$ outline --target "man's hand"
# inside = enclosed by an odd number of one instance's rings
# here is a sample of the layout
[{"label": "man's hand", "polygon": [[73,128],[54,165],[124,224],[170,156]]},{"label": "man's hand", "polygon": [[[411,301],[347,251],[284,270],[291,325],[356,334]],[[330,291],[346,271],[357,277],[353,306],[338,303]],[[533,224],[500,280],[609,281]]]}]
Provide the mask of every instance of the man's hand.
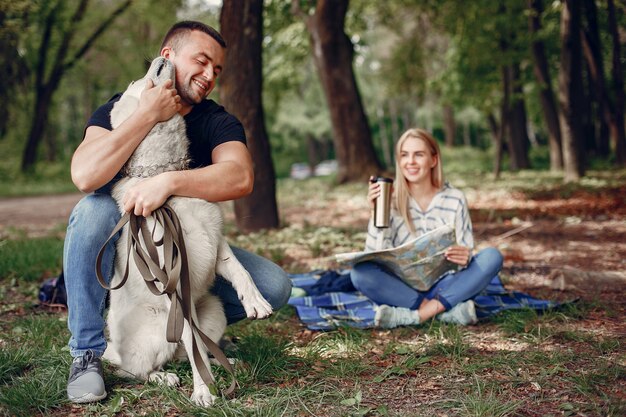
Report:
[{"label": "man's hand", "polygon": [[153,211],[161,207],[170,196],[169,186],[166,175],[166,173],[145,179],[135,185],[127,190],[123,198],[123,207],[126,212],[133,212],[135,215],[147,217],[151,215]]},{"label": "man's hand", "polygon": [[449,261],[462,266],[466,266],[470,259],[470,249],[466,247],[457,245],[456,246],[452,246],[447,249],[444,254],[445,258]]},{"label": "man's hand", "polygon": [[168,80],[160,85],[155,87],[152,80],[147,80],[145,88],[141,94],[138,109],[148,116],[154,118],[155,122],[159,122],[168,120],[181,109],[180,97],[173,85],[172,80]]}]

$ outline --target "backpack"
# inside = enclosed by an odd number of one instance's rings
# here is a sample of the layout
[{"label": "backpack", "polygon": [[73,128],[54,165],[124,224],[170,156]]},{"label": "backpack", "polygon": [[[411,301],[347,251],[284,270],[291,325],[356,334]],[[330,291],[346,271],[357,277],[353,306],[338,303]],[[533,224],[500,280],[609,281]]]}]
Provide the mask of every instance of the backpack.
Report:
[{"label": "backpack", "polygon": [[48,305],[58,305],[67,306],[67,298],[63,272],[62,270],[59,276],[50,278],[44,281],[40,288],[38,297],[41,304]]}]

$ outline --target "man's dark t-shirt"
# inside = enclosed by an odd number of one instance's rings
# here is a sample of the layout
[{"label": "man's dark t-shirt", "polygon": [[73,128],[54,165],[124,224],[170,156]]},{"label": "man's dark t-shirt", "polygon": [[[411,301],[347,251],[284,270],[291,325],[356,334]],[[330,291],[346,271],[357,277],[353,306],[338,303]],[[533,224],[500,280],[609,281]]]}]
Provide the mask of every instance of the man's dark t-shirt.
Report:
[{"label": "man's dark t-shirt", "polygon": [[[219,105],[212,100],[203,100],[200,104],[194,105],[192,109],[184,118],[186,125],[186,130],[189,143],[190,169],[207,166],[212,163],[211,155],[214,148],[223,143],[231,141],[237,141],[246,144],[246,139],[243,127],[237,118],[226,111],[223,106]],[[86,127],[97,126],[108,130],[112,130],[110,115],[113,106],[120,98],[122,94],[117,94],[95,111],[87,123]]]}]

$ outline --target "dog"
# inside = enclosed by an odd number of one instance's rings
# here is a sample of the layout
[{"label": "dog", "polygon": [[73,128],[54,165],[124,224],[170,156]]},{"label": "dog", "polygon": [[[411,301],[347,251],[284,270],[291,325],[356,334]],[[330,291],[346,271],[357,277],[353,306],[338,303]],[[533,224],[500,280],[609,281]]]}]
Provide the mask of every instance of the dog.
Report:
[{"label": "dog", "polygon": [[[111,286],[119,284],[128,262],[129,276],[124,286],[110,293],[110,306],[107,319],[109,342],[103,358],[119,368],[119,373],[145,380],[154,381],[173,386],[180,384],[178,376],[161,370],[164,364],[175,357],[187,356],[191,364],[194,385],[191,400],[199,405],[210,406],[216,397],[201,377],[192,349],[194,337],[190,324],[186,319],[182,331],[181,344],[167,342],[166,337],[166,325],[171,302],[168,297],[156,296],[150,291],[126,246],[129,231],[126,225],[117,244],[115,271]],[[272,313],[272,307],[261,295],[248,273],[234,256],[222,233],[223,217],[219,205],[195,198],[170,197],[167,202],[179,218],[188,255],[188,267],[192,299],[196,309],[191,313],[197,320],[199,329],[214,342],[220,341],[226,326],[226,320],[220,300],[209,292],[217,274],[229,281],[237,292],[249,318],[266,318]],[[183,117],[176,113],[170,120],[156,124],[136,149],[122,170],[125,177],[114,186],[111,194],[124,214],[122,200],[126,191],[144,178],[166,171],[186,169],[188,164],[188,141]],[[169,60],[159,57],[153,61],[145,77],[130,84],[110,113],[113,130],[130,116],[138,106],[139,98],[149,78],[156,86],[170,79],[175,81],[175,68]],[[200,349],[203,362],[209,367],[206,349]],[[155,222],[153,215],[145,219],[151,231]],[[157,238],[164,232],[158,223],[154,233]],[[162,260],[163,251],[159,248]]]}]

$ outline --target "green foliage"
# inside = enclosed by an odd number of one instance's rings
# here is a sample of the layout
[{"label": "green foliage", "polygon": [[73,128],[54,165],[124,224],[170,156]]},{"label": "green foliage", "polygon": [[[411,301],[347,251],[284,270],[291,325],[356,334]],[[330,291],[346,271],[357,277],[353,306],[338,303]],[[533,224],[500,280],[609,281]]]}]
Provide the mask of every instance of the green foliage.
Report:
[{"label": "green foliage", "polygon": [[62,259],[63,240],[56,238],[44,237],[46,238],[15,240],[6,240],[0,241],[0,280],[15,279],[26,281],[35,281],[40,280],[42,276],[57,274],[60,270]]}]

